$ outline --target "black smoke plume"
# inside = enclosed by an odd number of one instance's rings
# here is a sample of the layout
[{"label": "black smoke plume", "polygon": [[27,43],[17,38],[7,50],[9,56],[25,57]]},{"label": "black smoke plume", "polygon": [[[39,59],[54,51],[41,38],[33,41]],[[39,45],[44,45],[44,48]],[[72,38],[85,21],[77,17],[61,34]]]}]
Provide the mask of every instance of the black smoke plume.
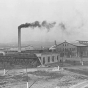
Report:
[{"label": "black smoke plume", "polygon": [[46,22],[48,21],[43,21],[40,25],[40,22],[38,21],[34,21],[36,22],[30,23],[20,24],[22,25],[18,26],[18,29],[30,27],[33,28],[38,27],[39,28],[43,28],[41,27],[48,29],[48,31],[55,26],[56,22],[50,23]]},{"label": "black smoke plume", "polygon": [[72,33],[69,29],[68,31],[67,25],[62,22],[58,24],[60,25],[59,26],[62,32],[63,33],[67,36],[72,35]]},{"label": "black smoke plume", "polygon": [[70,33],[67,29],[65,24],[62,22],[58,24],[60,25],[59,26],[63,33],[67,35],[70,35]]},{"label": "black smoke plume", "polygon": [[30,23],[20,24],[22,25],[18,26],[18,29],[30,27],[34,28],[35,27],[41,27],[40,23],[37,21],[33,22],[35,23]]},{"label": "black smoke plume", "polygon": [[62,31],[63,29],[63,31],[67,29],[66,28],[65,24],[61,22],[59,25]]},{"label": "black smoke plume", "polygon": [[47,21],[43,21],[41,25],[43,27],[47,29],[48,29],[48,31],[55,26],[56,22],[51,23],[47,23]]}]

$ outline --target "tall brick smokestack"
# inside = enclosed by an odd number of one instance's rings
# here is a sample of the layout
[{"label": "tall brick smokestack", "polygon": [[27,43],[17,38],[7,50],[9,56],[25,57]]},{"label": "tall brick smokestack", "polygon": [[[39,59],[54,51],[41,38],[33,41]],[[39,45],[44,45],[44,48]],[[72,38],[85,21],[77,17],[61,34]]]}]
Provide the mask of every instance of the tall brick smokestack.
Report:
[{"label": "tall brick smokestack", "polygon": [[38,21],[33,22],[35,23],[28,23],[22,24],[19,26],[18,27],[18,52],[21,52],[21,28],[25,28],[30,27],[32,28],[37,27],[41,27],[41,26]]},{"label": "tall brick smokestack", "polygon": [[21,28],[18,28],[18,52],[21,52]]}]

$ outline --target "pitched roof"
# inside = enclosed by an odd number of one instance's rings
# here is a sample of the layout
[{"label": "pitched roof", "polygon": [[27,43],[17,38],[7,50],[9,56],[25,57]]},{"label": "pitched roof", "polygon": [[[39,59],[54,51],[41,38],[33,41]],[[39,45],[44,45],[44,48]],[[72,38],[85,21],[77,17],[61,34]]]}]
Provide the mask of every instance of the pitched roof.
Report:
[{"label": "pitched roof", "polygon": [[9,53],[4,56],[11,56],[17,58],[37,58],[36,54],[30,53],[21,53],[15,52],[17,53]]},{"label": "pitched roof", "polygon": [[66,42],[59,43],[61,44],[50,46],[52,47],[48,48],[52,50],[56,48],[56,46],[58,46],[64,43],[67,43],[72,45],[75,46],[79,47],[80,46],[86,46],[88,45],[81,44],[77,42],[78,43],[69,43],[65,41]]},{"label": "pitched roof", "polygon": [[36,53],[36,54],[38,57],[42,55],[56,55],[60,53],[54,52],[44,52],[42,53]]},{"label": "pitched roof", "polygon": [[73,43],[73,45],[80,46],[88,46],[83,44],[78,43]]}]

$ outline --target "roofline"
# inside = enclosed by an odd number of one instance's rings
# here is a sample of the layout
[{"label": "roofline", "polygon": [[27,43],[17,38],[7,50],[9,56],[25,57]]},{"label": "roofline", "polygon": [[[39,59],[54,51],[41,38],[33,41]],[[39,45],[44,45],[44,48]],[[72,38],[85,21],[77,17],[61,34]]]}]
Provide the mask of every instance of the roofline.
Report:
[{"label": "roofline", "polygon": [[[57,45],[58,46],[66,42],[66,43],[70,44],[77,47],[80,47],[80,46],[75,45],[71,43],[65,41],[65,42],[63,42]],[[86,45],[82,46],[81,47],[83,47],[88,46]]]},{"label": "roofline", "polygon": [[75,40],[77,41],[88,42],[88,41],[79,40]]}]

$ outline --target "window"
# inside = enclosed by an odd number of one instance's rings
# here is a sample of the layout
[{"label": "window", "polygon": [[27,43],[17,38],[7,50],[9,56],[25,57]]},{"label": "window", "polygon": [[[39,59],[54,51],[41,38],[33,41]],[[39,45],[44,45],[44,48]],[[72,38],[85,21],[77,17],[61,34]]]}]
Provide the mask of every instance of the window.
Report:
[{"label": "window", "polygon": [[50,57],[48,57],[48,62],[50,62]]},{"label": "window", "polygon": [[65,50],[68,51],[68,49]]},{"label": "window", "polygon": [[45,64],[45,57],[43,57],[43,64]]},{"label": "window", "polygon": [[73,48],[73,52],[75,49],[76,48]]},{"label": "window", "polygon": [[64,52],[64,47],[63,50]]},{"label": "window", "polygon": [[52,62],[54,62],[54,56],[52,56]]},{"label": "window", "polygon": [[58,55],[57,57],[57,62],[58,60]]},{"label": "window", "polygon": [[67,51],[66,47],[65,50],[66,51]]},{"label": "window", "polygon": [[71,52],[71,47],[70,50]]},{"label": "window", "polygon": [[38,58],[41,60],[41,57]]},{"label": "window", "polygon": [[66,47],[66,44],[65,45]]}]

